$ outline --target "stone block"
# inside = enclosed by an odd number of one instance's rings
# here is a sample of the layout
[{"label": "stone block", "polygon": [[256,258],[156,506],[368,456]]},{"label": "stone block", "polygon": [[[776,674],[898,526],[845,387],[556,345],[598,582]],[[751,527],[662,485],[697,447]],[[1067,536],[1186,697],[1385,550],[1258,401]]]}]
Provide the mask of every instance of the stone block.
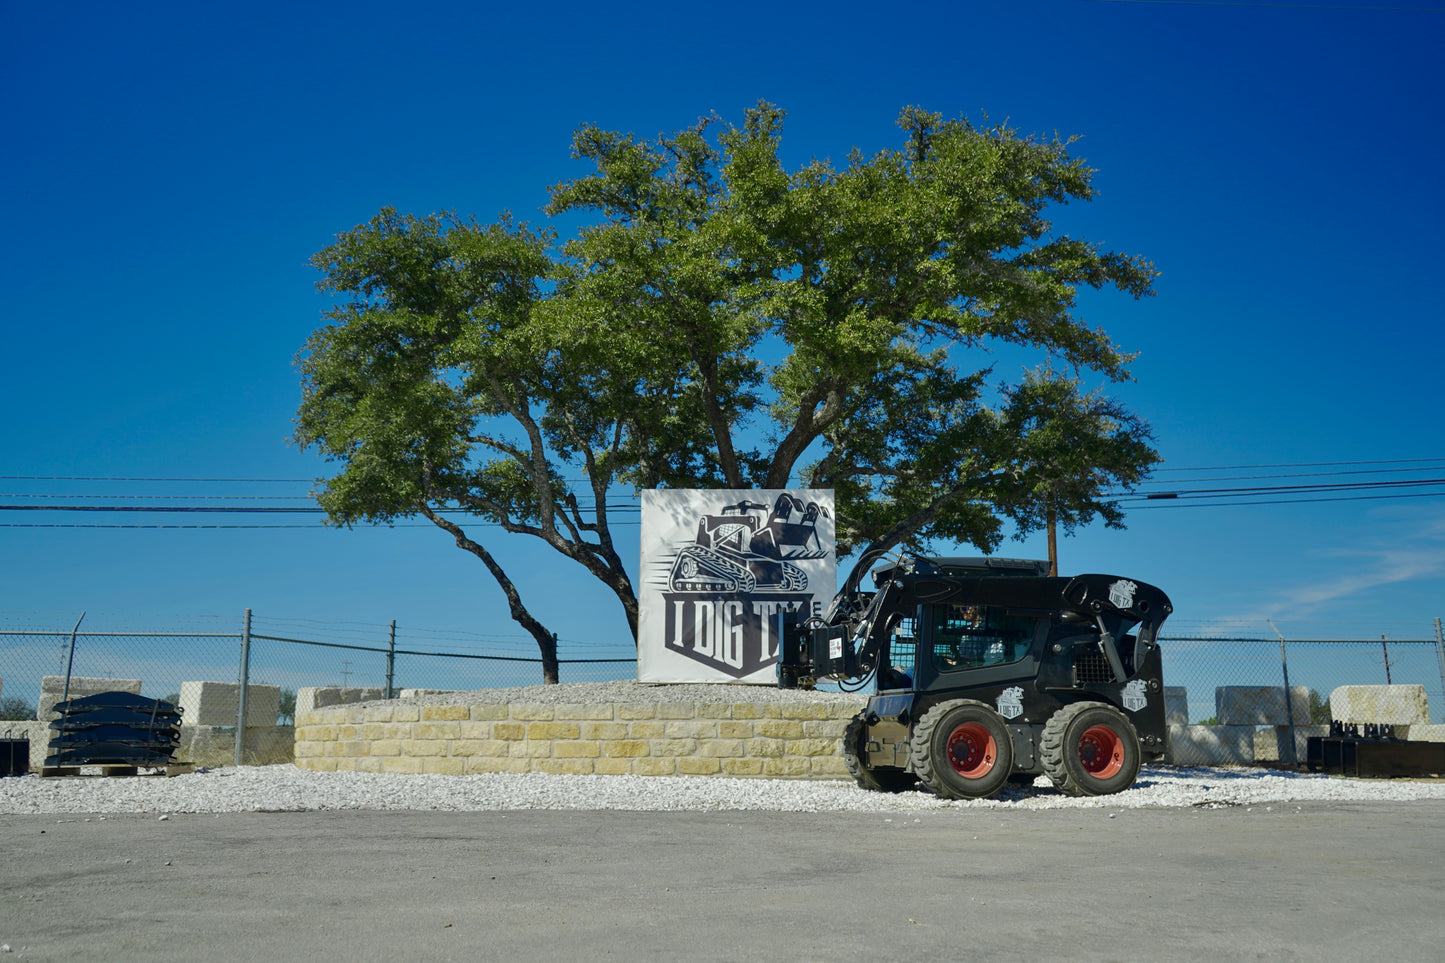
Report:
[{"label": "stone block", "polygon": [[[240,691],[240,684],[204,681],[188,681],[181,684],[180,703],[183,713],[183,723],[195,726],[236,726]],[[247,686],[245,726],[275,727],[279,714],[280,686],[256,684]]]},{"label": "stone block", "polygon": [[735,776],[761,776],[763,772],[763,760],[759,759],[737,758],[724,758],[722,762],[722,770],[724,775]]},{"label": "stone block", "polygon": [[1349,724],[1377,724],[1417,726],[1430,724],[1428,705],[1424,686],[1417,684],[1395,685],[1350,685],[1338,687],[1330,693],[1329,702],[1332,720]]},{"label": "stone block", "polygon": [[1183,766],[1249,765],[1254,762],[1254,742],[1256,726],[1233,726],[1169,725],[1167,737],[1167,757],[1172,765]]},{"label": "stone block", "polygon": [[1309,692],[1308,687],[1290,686],[1288,701],[1284,686],[1224,686],[1216,688],[1216,718],[1220,726],[1265,726],[1288,725],[1292,720],[1295,725],[1305,725],[1310,723]]},{"label": "stone block", "polygon": [[1187,689],[1183,687],[1173,687],[1165,686],[1163,690],[1166,715],[1166,723],[1170,725],[1189,725]]},{"label": "stone block", "polygon": [[68,698],[73,699],[96,694],[101,692],[118,691],[136,695],[141,694],[142,680],[71,676],[67,695],[66,676],[43,676],[36,717],[38,721],[49,723],[59,717],[52,707]]},{"label": "stone block", "polygon": [[399,698],[406,699],[417,697],[435,696],[442,695],[449,695],[458,690],[423,689],[417,688],[401,689],[399,693]]},{"label": "stone block", "polygon": [[[381,700],[385,698],[385,689],[373,687],[303,687],[296,690],[296,714],[300,714],[331,706]],[[251,697],[248,693],[248,704]]]},{"label": "stone block", "polygon": [[1399,726],[1395,728],[1396,737],[1407,741],[1422,742],[1445,742],[1445,725],[1433,724],[1420,724],[1418,725]]},{"label": "stone block", "polygon": [[1328,736],[1330,727],[1326,725],[1297,725],[1293,727],[1294,737],[1294,754],[1289,756],[1289,740],[1290,726],[1263,727],[1256,731],[1254,742],[1254,753],[1256,762],[1267,762],[1304,763],[1307,757],[1307,739],[1312,736]]}]

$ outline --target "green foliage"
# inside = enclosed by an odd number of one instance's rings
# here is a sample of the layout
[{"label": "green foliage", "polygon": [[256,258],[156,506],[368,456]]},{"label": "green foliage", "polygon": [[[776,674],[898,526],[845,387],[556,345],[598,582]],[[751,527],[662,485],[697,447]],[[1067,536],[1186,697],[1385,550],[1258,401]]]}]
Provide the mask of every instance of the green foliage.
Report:
[{"label": "green foliage", "polygon": [[1329,700],[1321,697],[1317,691],[1310,689],[1309,696],[1310,723],[1316,725],[1327,725],[1332,722],[1332,718]]},{"label": "green foliage", "polygon": [[14,696],[0,698],[0,720],[7,721],[35,721],[37,708],[22,697]]},{"label": "green foliage", "polygon": [[[715,117],[651,141],[586,125],[573,135],[573,152],[592,172],[550,188],[549,216],[591,219],[567,241],[504,218],[488,226],[451,214],[416,217],[386,209],[313,257],[323,291],[339,299],[300,356],[304,392],[295,436],[344,466],[316,495],[335,525],[425,514],[486,562],[486,552],[444,514],[451,509],[545,541],[614,590],[635,630],[636,599],[611,540],[607,496],[618,487],[832,487],[842,551],[963,542],[991,551],[1006,534],[1032,532],[1054,517],[1067,533],[1097,518],[1119,526],[1123,517],[1104,492],[1138,483],[1157,459],[1146,424],[1083,379],[1126,380],[1130,357],[1074,316],[1080,287],[1148,296],[1155,273],[1150,263],[1056,232],[1047,215],[1053,206],[1092,199],[1091,171],[1061,140],[1024,137],[1003,125],[979,127],[911,107],[901,112],[902,145],[867,157],[855,150],[841,167],[817,160],[789,172],[779,157],[784,111],[762,102],[735,127]],[[996,377],[985,350],[999,343],[1033,349],[1045,363],[1014,384]],[[526,610],[497,566],[489,564],[520,619]]]},{"label": "green foliage", "polygon": [[280,689],[277,726],[294,725],[297,697],[296,689],[284,687]]}]

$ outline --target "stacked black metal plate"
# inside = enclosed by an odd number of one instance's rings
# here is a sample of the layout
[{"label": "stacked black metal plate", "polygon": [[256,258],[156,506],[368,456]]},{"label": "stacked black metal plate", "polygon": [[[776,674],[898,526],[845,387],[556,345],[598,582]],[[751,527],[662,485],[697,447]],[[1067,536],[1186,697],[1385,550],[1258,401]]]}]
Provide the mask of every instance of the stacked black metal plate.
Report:
[{"label": "stacked black metal plate", "polygon": [[170,763],[179,743],[181,710],[171,703],[124,692],[103,692],[57,704],[54,708],[60,717],[50,723],[52,734],[44,767],[111,766],[164,766]]},{"label": "stacked black metal plate", "polygon": [[0,777],[25,775],[29,769],[29,748],[30,744],[28,739],[0,738]]}]

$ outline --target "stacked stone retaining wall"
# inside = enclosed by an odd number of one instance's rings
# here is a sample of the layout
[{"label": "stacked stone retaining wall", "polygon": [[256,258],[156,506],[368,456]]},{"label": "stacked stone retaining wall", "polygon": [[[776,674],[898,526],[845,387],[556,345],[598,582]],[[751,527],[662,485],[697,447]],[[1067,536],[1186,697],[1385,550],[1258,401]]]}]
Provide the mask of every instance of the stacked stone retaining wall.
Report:
[{"label": "stacked stone retaining wall", "polygon": [[450,774],[539,772],[543,773],[664,776],[683,775],[815,779],[847,779],[838,744],[848,721],[866,702],[860,698],[814,702],[649,702],[605,704],[504,703],[424,705],[392,701],[331,707],[300,714],[296,730],[295,765],[305,769]]}]

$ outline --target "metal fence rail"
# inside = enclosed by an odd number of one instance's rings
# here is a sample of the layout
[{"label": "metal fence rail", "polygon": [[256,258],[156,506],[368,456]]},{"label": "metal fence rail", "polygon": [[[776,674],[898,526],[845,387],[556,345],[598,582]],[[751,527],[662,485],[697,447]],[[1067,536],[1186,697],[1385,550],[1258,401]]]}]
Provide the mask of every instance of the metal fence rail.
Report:
[{"label": "metal fence rail", "polygon": [[1425,687],[1432,722],[1445,721],[1445,647],[1439,639],[1367,640],[1280,639],[1165,636],[1159,639],[1164,658],[1164,685],[1186,688],[1190,723],[1207,723],[1216,716],[1216,689],[1229,686],[1298,686],[1312,691],[1313,721],[1328,722],[1327,704],[1331,691],[1342,685],[1414,684]]},{"label": "metal fence rail", "polygon": [[[42,676],[64,676],[69,661],[74,677],[141,679],[144,695],[173,700],[185,681],[247,681],[292,690],[308,686],[349,686],[378,688],[464,690],[540,684],[541,662],[529,640],[465,637],[455,633],[397,632],[396,626],[314,626],[315,631],[295,631],[296,623],[244,620],[237,631],[77,631],[73,631],[0,628],[0,705],[0,717],[37,707]],[[1432,722],[1445,722],[1445,643],[1437,637],[1400,640],[1344,640],[1177,636],[1162,638],[1165,685],[1186,689],[1189,722],[1206,722],[1215,717],[1215,692],[1222,686],[1291,686],[1309,688],[1317,715],[1336,686],[1414,683],[1425,688]],[[597,645],[559,643],[561,682],[608,681],[635,677],[635,659]]]},{"label": "metal fence rail", "polygon": [[[403,689],[478,689],[533,685],[542,682],[541,656],[523,654],[523,642],[471,642],[458,646],[425,648],[403,637],[399,645],[394,628],[379,642],[359,638],[310,638],[250,631],[244,622],[239,632],[98,631],[42,630],[0,628],[0,718],[34,718],[44,676],[86,677],[141,680],[143,695],[173,701],[178,698],[183,681],[208,681],[273,685],[290,691],[309,686],[371,687],[398,693]],[[573,657],[563,642],[559,646],[559,673],[563,682],[606,681],[635,677],[635,657]],[[489,647],[490,651],[464,651],[479,646]]]}]

